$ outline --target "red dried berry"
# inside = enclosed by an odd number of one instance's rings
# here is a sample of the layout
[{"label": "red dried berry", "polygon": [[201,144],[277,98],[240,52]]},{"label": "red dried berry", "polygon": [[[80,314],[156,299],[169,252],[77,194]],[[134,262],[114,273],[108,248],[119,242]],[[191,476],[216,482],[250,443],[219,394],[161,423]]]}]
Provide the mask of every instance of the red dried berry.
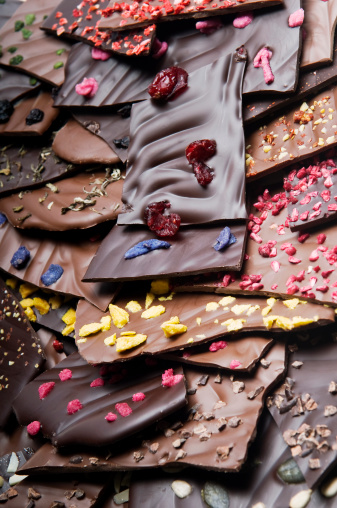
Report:
[{"label": "red dried berry", "polygon": [[123,417],[127,417],[128,416],[132,413],[132,409],[131,408],[127,403],[117,403],[116,405],[115,403],[115,408],[119,414]]},{"label": "red dried berry", "polygon": [[228,344],[224,341],[217,341],[212,343],[209,348],[209,351],[214,352],[215,352],[222,349],[226,348]]},{"label": "red dried berry", "polygon": [[69,369],[63,369],[63,370],[59,372],[59,377],[61,381],[66,381],[72,378],[72,371]]},{"label": "red dried berry", "polygon": [[173,373],[173,369],[171,368],[172,369],[167,369],[162,375],[162,385],[167,387],[171,387],[177,384],[183,379],[183,375],[182,374],[178,374],[174,375]]},{"label": "red dried berry", "polygon": [[79,399],[74,399],[67,404],[67,411],[69,415],[71,415],[82,409],[83,407]]},{"label": "red dried berry", "polygon": [[199,184],[203,186],[207,186],[213,179],[214,174],[212,170],[205,164],[203,162],[199,162],[197,163],[193,163],[193,170]]},{"label": "red dried berry", "polygon": [[188,73],[184,69],[177,67],[173,66],[163,70],[158,73],[155,77],[152,83],[149,85],[148,90],[149,95],[154,99],[159,100],[167,100],[177,96],[178,92],[181,93],[187,87],[188,79]]},{"label": "red dried berry", "polygon": [[193,142],[188,145],[185,151],[186,157],[190,164],[197,162],[203,162],[207,160],[215,154],[216,148],[216,141],[214,140],[202,139],[204,140],[198,140]]},{"label": "red dried berry", "polygon": [[63,343],[58,340],[54,340],[52,345],[53,345],[54,348],[58,353],[62,353],[64,349]]},{"label": "red dried berry", "polygon": [[162,214],[166,209],[171,207],[170,203],[166,201],[152,203],[146,207],[144,217],[150,230],[155,232],[159,237],[173,236],[176,234],[180,226],[181,220],[180,215],[173,213],[166,216]]},{"label": "red dried berry", "polygon": [[55,385],[55,382],[48,382],[41,384],[38,389],[39,397],[42,400],[52,391]]},{"label": "red dried berry", "polygon": [[37,435],[40,430],[41,426],[41,423],[38,421],[34,421],[27,425],[27,431],[29,435],[33,436]]}]

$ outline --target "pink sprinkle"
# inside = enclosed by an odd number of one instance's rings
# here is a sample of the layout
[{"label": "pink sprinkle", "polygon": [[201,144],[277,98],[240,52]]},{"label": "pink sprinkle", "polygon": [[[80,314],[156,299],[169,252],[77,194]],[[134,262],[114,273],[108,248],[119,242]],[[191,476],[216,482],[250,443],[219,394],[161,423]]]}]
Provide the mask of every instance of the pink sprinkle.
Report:
[{"label": "pink sprinkle", "polygon": [[212,18],[212,19],[200,21],[196,23],[196,29],[203,33],[207,35],[209,35],[213,33],[217,30],[221,28],[223,25],[220,19],[218,18]]},{"label": "pink sprinkle", "polygon": [[55,385],[55,382],[48,382],[40,385],[38,389],[40,399],[43,400],[53,389]]},{"label": "pink sprinkle", "polygon": [[141,392],[138,392],[133,395],[132,399],[134,402],[141,401],[145,399],[145,394]]},{"label": "pink sprinkle", "polygon": [[285,233],[284,225],[281,225],[277,227],[277,233],[280,235],[284,235]]},{"label": "pink sprinkle", "polygon": [[329,175],[324,182],[325,187],[330,188],[332,185],[333,187],[333,184],[331,176]]},{"label": "pink sprinkle", "polygon": [[97,387],[104,386],[105,382],[104,383],[104,379],[100,378],[97,378],[91,382],[90,387]]},{"label": "pink sprinkle", "polygon": [[71,415],[75,413],[81,409],[83,407],[79,399],[75,399],[71,401],[70,401],[67,406],[67,411],[69,415]]},{"label": "pink sprinkle", "polygon": [[273,284],[271,287],[272,290],[276,290],[278,288],[278,284]]},{"label": "pink sprinkle", "polygon": [[218,351],[218,350],[226,348],[228,344],[224,341],[217,341],[212,343],[209,348],[209,351],[214,352]]},{"label": "pink sprinkle", "polygon": [[167,42],[163,41],[162,43],[158,38],[155,38],[153,42],[152,49],[152,57],[156,59],[158,59],[167,52],[168,46]]},{"label": "pink sprinkle", "polygon": [[240,361],[236,360],[232,360],[230,364],[230,369],[235,369],[241,366],[242,365]]},{"label": "pink sprinkle", "polygon": [[300,26],[303,24],[304,18],[304,12],[303,8],[300,8],[289,16],[288,23],[289,27],[293,28],[294,27]]},{"label": "pink sprinkle", "polygon": [[72,371],[69,369],[64,369],[59,373],[59,377],[61,381],[65,381],[71,379],[72,377]]},{"label": "pink sprinkle", "polygon": [[277,261],[272,261],[271,263],[271,267],[274,272],[277,273],[279,271],[280,267],[280,263]]},{"label": "pink sprinkle", "polygon": [[84,78],[82,82],[78,84],[75,85],[75,89],[76,93],[83,96],[87,98],[93,98],[96,93],[98,89],[98,83],[95,78]]},{"label": "pink sprinkle", "polygon": [[254,13],[250,12],[244,15],[236,17],[233,21],[233,26],[236,28],[240,29],[244,28],[250,24],[253,20],[253,14]]},{"label": "pink sprinkle", "polygon": [[106,51],[96,48],[92,48],[91,55],[94,60],[100,60],[105,61],[109,59],[111,55],[111,54]]},{"label": "pink sprinkle", "polygon": [[130,415],[132,412],[132,410],[130,406],[126,403],[117,403],[115,406],[115,408],[122,417],[126,417]]},{"label": "pink sprinkle", "polygon": [[289,286],[287,290],[287,294],[291,294],[289,295],[295,294],[298,290],[299,292],[299,287],[296,285],[292,285],[290,286]]},{"label": "pink sprinkle", "polygon": [[273,83],[274,79],[274,76],[271,69],[270,64],[270,60],[272,56],[272,52],[267,48],[265,47],[260,50],[257,54],[254,59],[254,68],[258,68],[262,67],[264,76],[265,84],[269,84]]},{"label": "pink sprinkle", "polygon": [[27,427],[27,431],[29,435],[33,436],[37,435],[40,430],[41,426],[41,423],[38,421],[32,421]]},{"label": "pink sprinkle", "polygon": [[328,211],[337,211],[337,204],[329,204],[328,207]]},{"label": "pink sprinkle", "polygon": [[109,412],[105,417],[105,418],[108,422],[112,422],[116,420],[117,419],[117,415],[111,412]]},{"label": "pink sprinkle", "polygon": [[162,385],[167,387],[171,387],[177,384],[183,379],[183,375],[179,374],[175,375],[173,373],[173,369],[171,368],[172,369],[167,369],[162,376]]}]

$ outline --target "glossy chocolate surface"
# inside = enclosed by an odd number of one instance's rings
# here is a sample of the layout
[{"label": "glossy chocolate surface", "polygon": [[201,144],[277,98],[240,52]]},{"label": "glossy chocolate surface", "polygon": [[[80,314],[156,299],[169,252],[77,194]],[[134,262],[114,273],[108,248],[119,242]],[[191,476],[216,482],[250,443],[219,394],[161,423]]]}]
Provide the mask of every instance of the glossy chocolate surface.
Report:
[{"label": "glossy chocolate surface", "polygon": [[6,100],[13,101],[18,99],[24,96],[31,91],[40,87],[40,82],[33,78],[32,82],[30,77],[14,71],[13,70],[0,68],[0,100]]}]

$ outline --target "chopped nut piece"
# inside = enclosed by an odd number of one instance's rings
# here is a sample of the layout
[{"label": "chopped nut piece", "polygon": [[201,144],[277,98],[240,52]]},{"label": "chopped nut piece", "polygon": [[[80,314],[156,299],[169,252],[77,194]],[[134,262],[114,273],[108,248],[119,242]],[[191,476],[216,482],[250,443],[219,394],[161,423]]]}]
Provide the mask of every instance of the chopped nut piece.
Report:
[{"label": "chopped nut piece", "polygon": [[253,390],[247,394],[247,398],[250,400],[252,400],[256,398],[264,389],[264,386],[259,386],[261,387],[258,387],[254,390]]},{"label": "chopped nut piece", "polygon": [[180,449],[177,454],[175,458],[175,461],[177,461],[177,460],[185,458],[187,454],[187,452],[182,450],[183,449]]},{"label": "chopped nut piece", "polygon": [[337,392],[337,383],[335,381],[331,381],[329,385],[329,387],[328,391],[333,394],[336,394]]},{"label": "chopped nut piece", "polygon": [[319,457],[315,459],[309,459],[309,468],[313,470],[315,469],[319,469],[321,466]]},{"label": "chopped nut piece", "polygon": [[134,459],[137,463],[140,462],[143,458],[144,460],[144,454],[142,452],[138,451],[136,452],[134,452],[133,457],[134,455]]},{"label": "chopped nut piece", "polygon": [[201,376],[197,383],[197,385],[205,386],[207,384],[209,377],[209,375],[204,374],[206,375]]},{"label": "chopped nut piece", "polygon": [[337,412],[337,407],[332,405],[326,405],[324,411],[324,416],[332,416],[336,414]]},{"label": "chopped nut piece", "polygon": [[227,419],[225,417],[221,417],[217,419],[217,427],[219,431],[221,431],[225,429],[227,424]]},{"label": "chopped nut piece", "polygon": [[234,381],[232,384],[233,392],[237,394],[242,392],[244,390],[245,386],[246,385],[242,382],[238,381]]},{"label": "chopped nut piece", "polygon": [[297,369],[301,368],[303,366],[303,362],[299,361],[295,361],[292,363],[292,367],[296,368]]},{"label": "chopped nut piece", "polygon": [[32,488],[30,486],[28,489],[28,499],[31,499],[36,500],[41,498],[41,494]]},{"label": "chopped nut piece", "polygon": [[242,422],[241,418],[235,417],[233,417],[228,420],[228,426],[232,428],[235,428],[239,426]]},{"label": "chopped nut piece", "polygon": [[220,459],[221,460],[225,460],[228,458],[231,451],[233,447],[232,443],[231,445],[227,446],[223,446],[217,447],[216,452]]},{"label": "chopped nut piece", "polygon": [[214,406],[213,409],[214,410],[218,409],[227,405],[227,403],[219,400]]}]

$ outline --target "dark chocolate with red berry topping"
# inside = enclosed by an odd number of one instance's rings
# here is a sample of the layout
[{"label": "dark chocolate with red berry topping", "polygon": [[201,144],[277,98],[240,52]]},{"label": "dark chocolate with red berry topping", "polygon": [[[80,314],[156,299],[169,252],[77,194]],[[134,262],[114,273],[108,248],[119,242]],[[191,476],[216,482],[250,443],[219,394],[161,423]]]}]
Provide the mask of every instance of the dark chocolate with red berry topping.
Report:
[{"label": "dark chocolate with red berry topping", "polygon": [[31,326],[26,315],[16,299],[4,282],[0,278],[0,301],[1,305],[0,318],[0,363],[1,367],[0,386],[0,401],[1,405],[0,422],[0,428],[3,429],[12,413],[12,405],[13,401],[25,385],[40,372],[45,360],[42,347],[38,338]]},{"label": "dark chocolate with red berry topping", "polygon": [[[118,225],[146,224],[144,217],[147,207],[152,203],[170,201],[170,213],[178,214],[181,218],[181,225],[202,224],[225,220],[246,219],[244,164],[244,142],[241,112],[241,94],[245,60],[236,61],[236,52],[196,71],[188,75],[188,87],[177,96],[163,103],[152,99],[133,105],[131,112],[130,136],[131,140],[128,157],[128,168],[123,190],[124,213],[118,216]],[[199,158],[206,159],[207,165],[214,174],[212,181],[198,180],[185,153],[191,143],[203,143],[198,140],[211,140],[212,148],[207,155],[201,155],[202,149],[196,150],[198,161],[194,157],[189,151],[188,156],[193,162],[205,162]],[[234,195],[236,200],[225,198]],[[234,138],[236,141],[235,145],[229,141]]]},{"label": "dark chocolate with red berry topping", "polygon": [[94,446],[106,446],[120,441],[177,411],[186,405],[186,390],[183,372],[180,367],[174,367],[171,383],[167,383],[165,372],[171,371],[171,364],[163,363],[152,367],[142,360],[137,364],[127,364],[122,363],[111,368],[107,366],[90,366],[78,353],[74,353],[53,368],[39,376],[36,381],[28,384],[14,402],[14,409],[19,422],[23,425],[28,425],[33,421],[39,421],[41,425],[41,433],[59,447],[76,444]]}]

